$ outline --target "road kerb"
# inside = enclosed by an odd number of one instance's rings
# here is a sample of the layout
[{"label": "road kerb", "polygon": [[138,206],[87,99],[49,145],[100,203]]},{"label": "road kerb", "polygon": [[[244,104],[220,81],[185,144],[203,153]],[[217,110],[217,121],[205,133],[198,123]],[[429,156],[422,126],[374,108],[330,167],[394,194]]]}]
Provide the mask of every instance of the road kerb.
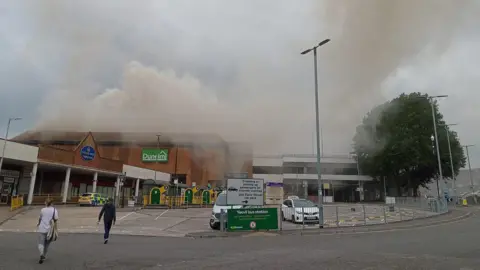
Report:
[{"label": "road kerb", "polygon": [[[449,219],[433,220],[444,216],[449,213],[412,220],[387,224],[373,224],[364,226],[342,227],[339,228],[335,227],[319,229],[299,230],[272,231],[268,232],[269,234],[284,235],[315,235],[348,234],[374,232],[384,232],[396,230],[404,230],[414,228],[418,228],[431,226],[441,224],[447,224],[465,219],[471,216],[474,212],[466,212],[465,214]],[[194,238],[211,238],[234,237],[241,237],[247,234],[251,234],[252,230],[247,232],[216,232],[196,233],[186,234],[185,237]],[[420,224],[410,224],[416,220],[428,220],[432,222],[424,222]]]}]

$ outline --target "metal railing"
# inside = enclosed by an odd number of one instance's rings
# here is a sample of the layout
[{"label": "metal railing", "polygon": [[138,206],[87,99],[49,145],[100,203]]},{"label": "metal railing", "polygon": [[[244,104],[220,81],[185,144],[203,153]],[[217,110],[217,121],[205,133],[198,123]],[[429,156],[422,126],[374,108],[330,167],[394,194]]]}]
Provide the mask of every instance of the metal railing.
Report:
[{"label": "metal railing", "polygon": [[[387,204],[383,203],[375,204],[325,204],[323,207],[323,216],[324,222],[323,227],[345,227],[377,225],[427,218],[448,212],[448,206],[445,199],[429,198],[416,198],[400,197],[395,199],[393,203]],[[276,206],[279,220],[279,230],[302,230],[319,228],[319,209],[316,207],[292,207]],[[226,222],[227,218],[225,215],[224,219]]]},{"label": "metal railing", "polygon": [[444,198],[435,198],[413,197],[395,197],[395,205],[406,208],[411,209],[415,209],[427,211],[441,214],[448,212],[448,201]]},{"label": "metal railing", "polygon": [[[324,213],[324,227],[346,227],[385,224],[423,218],[433,216],[439,213],[418,208],[407,208],[402,205],[387,205],[381,204],[377,205],[363,204],[357,204],[355,205],[324,205],[323,209]],[[318,217],[319,219],[318,209],[312,208],[297,208],[294,213],[292,209],[281,209],[282,226],[282,230],[315,228],[319,228]],[[435,206],[429,206],[434,210]],[[435,208],[440,210],[443,212],[442,208]]]}]

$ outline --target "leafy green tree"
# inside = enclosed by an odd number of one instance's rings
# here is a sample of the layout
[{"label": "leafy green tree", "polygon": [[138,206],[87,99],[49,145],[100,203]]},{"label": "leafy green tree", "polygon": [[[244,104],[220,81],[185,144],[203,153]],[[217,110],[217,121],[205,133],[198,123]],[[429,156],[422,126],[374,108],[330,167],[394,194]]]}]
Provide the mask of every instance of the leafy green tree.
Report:
[{"label": "leafy green tree", "polygon": [[434,133],[431,106],[431,101],[434,105],[442,168],[444,179],[453,179],[448,148],[447,131],[449,135],[453,160],[454,174],[458,175],[459,169],[465,166],[465,156],[456,132],[446,126],[435,99],[430,99],[427,95],[419,93],[402,94],[398,97],[374,108],[364,117],[362,124],[357,127],[354,139],[354,148],[361,172],[370,176],[377,180],[386,179],[389,187],[396,187],[399,193],[404,188],[412,188],[415,194],[419,186],[425,186],[433,180],[439,177],[438,164],[436,154],[435,143],[431,138]]}]

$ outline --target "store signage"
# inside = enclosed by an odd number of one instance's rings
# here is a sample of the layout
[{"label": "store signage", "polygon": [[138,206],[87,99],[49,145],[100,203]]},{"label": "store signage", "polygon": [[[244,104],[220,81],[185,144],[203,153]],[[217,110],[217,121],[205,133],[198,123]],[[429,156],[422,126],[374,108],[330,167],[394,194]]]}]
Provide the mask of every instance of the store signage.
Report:
[{"label": "store signage", "polygon": [[261,230],[278,230],[278,215],[277,208],[249,208],[245,209],[229,209],[227,213],[227,221],[228,231],[238,231]]},{"label": "store signage", "polygon": [[142,149],[142,162],[168,162],[168,158],[169,150],[167,149]]},{"label": "store signage", "polygon": [[271,187],[283,187],[283,183],[273,182],[268,182],[266,185],[266,186]]},{"label": "store signage", "polygon": [[19,171],[15,171],[2,169],[0,172],[0,176],[8,177],[19,178],[20,174],[20,172]]},{"label": "store signage", "polygon": [[96,153],[95,149],[91,146],[83,146],[80,151],[81,158],[85,161],[90,161],[94,159],[96,154]]},{"label": "store signage", "polygon": [[226,197],[227,205],[245,205],[264,206],[264,183],[263,179],[227,179],[227,188]]}]

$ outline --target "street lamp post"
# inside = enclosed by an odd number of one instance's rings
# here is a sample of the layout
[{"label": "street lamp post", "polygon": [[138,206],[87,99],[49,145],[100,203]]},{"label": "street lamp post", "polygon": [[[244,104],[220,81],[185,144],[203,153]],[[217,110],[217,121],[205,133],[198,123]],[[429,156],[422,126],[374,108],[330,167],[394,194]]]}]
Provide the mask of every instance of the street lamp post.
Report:
[{"label": "street lamp post", "polygon": [[432,115],[435,139],[437,157],[439,173],[439,179],[437,179],[437,193],[439,199],[440,197],[440,193],[438,183],[439,180],[443,180],[443,175],[442,170],[440,153],[439,146],[438,137],[436,120],[435,113],[435,108],[434,104],[433,99],[438,98],[448,97],[448,95],[439,95],[435,96],[430,96],[429,98],[432,111]]},{"label": "street lamp post", "polygon": [[476,198],[474,195],[474,184],[472,174],[470,161],[469,152],[469,147],[476,146],[474,145],[466,145],[462,146],[465,147],[466,151],[468,166],[469,170],[469,174],[471,186],[472,194],[473,197]]},{"label": "street lamp post", "polygon": [[318,85],[317,62],[317,48],[328,43],[331,39],[325,39],[317,45],[312,48],[306,50],[300,53],[304,55],[312,51],[313,51],[314,55],[314,72],[315,94],[315,102],[316,124],[316,146],[317,154],[316,152],[317,164],[316,164],[318,183],[318,193],[319,215],[319,227],[323,228],[324,221],[323,216],[323,181],[321,178],[320,161],[321,157],[320,146],[320,138],[319,115],[318,92]]},{"label": "street lamp post", "polygon": [[[432,149],[433,155],[437,155],[438,156],[438,154],[436,154],[435,147],[436,149],[434,142],[435,142],[435,138],[434,135],[431,135],[432,147]],[[436,181],[437,195],[439,199],[440,197],[439,180],[437,177]]]},{"label": "street lamp post", "polygon": [[19,117],[15,117],[13,118],[9,118],[8,121],[6,132],[4,140],[4,142],[2,150],[2,154],[0,160],[0,172],[1,174],[3,164],[6,147],[7,142],[9,133],[10,126],[12,121],[15,121],[23,119]]},{"label": "street lamp post", "polygon": [[[159,150],[160,143],[160,139],[161,135],[159,134],[155,135],[157,136],[157,150]],[[155,168],[154,171],[154,180],[156,183],[157,178],[156,180],[157,172],[156,170],[157,168]],[[158,166],[158,154],[155,160],[156,167]]]},{"label": "street lamp post", "polygon": [[449,151],[450,161],[452,176],[452,180],[453,180],[452,184],[452,188],[454,195],[455,199],[457,196],[456,178],[453,163],[453,158],[451,148],[451,143],[449,137],[449,131],[448,127],[457,125],[456,123],[454,124],[446,124],[441,126],[444,126],[447,136],[448,147]]}]

